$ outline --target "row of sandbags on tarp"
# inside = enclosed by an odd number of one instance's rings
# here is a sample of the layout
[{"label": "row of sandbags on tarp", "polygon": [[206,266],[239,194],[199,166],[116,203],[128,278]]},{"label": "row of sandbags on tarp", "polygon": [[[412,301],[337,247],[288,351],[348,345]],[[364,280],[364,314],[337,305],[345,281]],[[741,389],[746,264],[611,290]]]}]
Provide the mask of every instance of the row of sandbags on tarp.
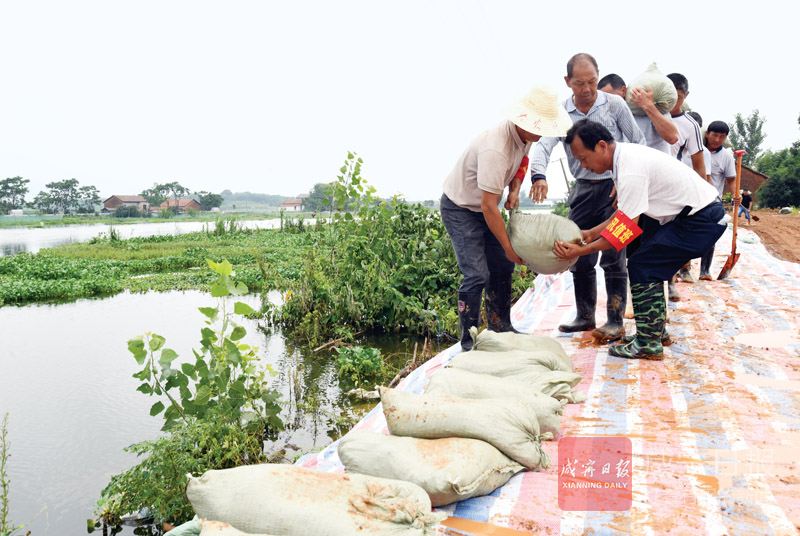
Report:
[{"label": "row of sandbags on tarp", "polygon": [[422,394],[414,394],[387,388],[380,388],[382,406],[390,435],[364,431],[350,432],[339,442],[338,455],[348,472],[408,481],[420,486],[429,494],[433,506],[440,506],[490,493],[507,482],[517,472],[549,467],[551,461],[542,448],[541,441],[553,438],[560,429],[560,421],[565,403],[585,400],[582,394],[571,390],[583,378],[574,372],[571,361],[557,340],[539,336],[485,331],[479,334],[472,328],[473,350],[455,355],[447,367],[434,373]]},{"label": "row of sandbags on tarp", "polygon": [[[431,508],[490,493],[520,471],[549,467],[550,461],[540,443],[559,432],[564,404],[584,400],[573,388],[581,379],[560,344],[553,339],[538,336],[485,331],[479,334],[473,327],[474,350],[454,356],[449,365],[433,374],[423,394],[414,394],[387,388],[380,388],[382,407],[391,435],[361,431],[350,432],[339,443],[338,452],[347,472],[338,474],[279,464],[263,464],[207,472],[199,478],[190,477],[186,492],[198,518],[171,531],[173,536],[198,535],[238,536],[242,534],[303,535],[395,534],[424,535],[447,516]],[[208,518],[221,523],[203,525]]]}]

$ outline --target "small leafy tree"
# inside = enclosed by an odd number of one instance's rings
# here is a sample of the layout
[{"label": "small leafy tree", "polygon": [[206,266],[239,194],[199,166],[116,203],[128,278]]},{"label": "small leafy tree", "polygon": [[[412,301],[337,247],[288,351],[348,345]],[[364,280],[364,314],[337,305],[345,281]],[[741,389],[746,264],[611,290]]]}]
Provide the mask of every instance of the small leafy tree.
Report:
[{"label": "small leafy tree", "polygon": [[770,208],[774,208],[786,206],[800,206],[800,140],[788,148],[774,152],[768,151],[758,159],[757,164],[759,171],[770,177],[759,189],[756,194],[760,205]]},{"label": "small leafy tree", "polygon": [[21,208],[25,206],[25,196],[29,191],[27,185],[30,181],[19,176],[0,180],[0,211],[5,212],[12,209]]},{"label": "small leafy tree", "polygon": [[113,217],[118,218],[136,218],[140,216],[140,213],[137,207],[133,205],[120,205],[114,209]]},{"label": "small leafy tree", "polygon": [[743,149],[747,151],[742,158],[742,164],[751,168],[761,153],[761,146],[766,136],[761,130],[767,118],[760,117],[758,110],[753,110],[750,116],[745,120],[741,114],[736,114],[735,118],[731,126],[731,130],[728,139],[736,150]]},{"label": "small leafy tree", "polygon": [[216,307],[203,307],[198,310],[207,318],[201,333],[200,349],[193,352],[194,359],[177,365],[178,353],[165,346],[165,338],[152,332],[128,341],[128,349],[142,369],[133,375],[140,383],[138,391],[158,399],[150,408],[150,416],[163,416],[166,435],[158,439],[135,444],[125,449],[144,458],[138,465],[114,477],[102,493],[96,512],[99,518],[88,520],[89,532],[104,525],[119,523],[120,514],[151,508],[157,521],[186,522],[192,515],[192,509],[185,495],[187,473],[200,474],[211,469],[220,469],[265,461],[264,440],[271,433],[284,428],[280,418],[279,393],[267,387],[267,375],[275,374],[269,366],[260,368],[256,349],[242,342],[247,330],[236,322],[236,317],[251,315],[254,309],[243,302],[235,302],[231,313],[226,298],[244,295],[249,291],[244,284],[235,282],[231,264],[226,260],[220,263],[207,260],[208,265],[218,276],[211,288],[211,296],[220,299]]}]

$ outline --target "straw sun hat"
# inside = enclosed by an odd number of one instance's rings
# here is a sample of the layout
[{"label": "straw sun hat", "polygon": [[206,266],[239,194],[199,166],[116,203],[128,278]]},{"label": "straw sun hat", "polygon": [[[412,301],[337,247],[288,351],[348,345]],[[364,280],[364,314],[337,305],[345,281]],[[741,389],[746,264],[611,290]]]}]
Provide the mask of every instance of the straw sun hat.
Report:
[{"label": "straw sun hat", "polygon": [[506,110],[506,115],[509,120],[527,132],[547,137],[563,137],[572,125],[572,121],[563,106],[559,104],[557,94],[553,88],[544,84],[533,88],[523,97],[510,105]]}]

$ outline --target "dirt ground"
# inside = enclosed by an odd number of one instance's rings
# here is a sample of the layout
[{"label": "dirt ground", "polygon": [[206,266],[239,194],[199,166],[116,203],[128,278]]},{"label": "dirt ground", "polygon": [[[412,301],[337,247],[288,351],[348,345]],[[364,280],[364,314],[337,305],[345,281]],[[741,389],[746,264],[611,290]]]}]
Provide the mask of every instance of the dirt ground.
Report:
[{"label": "dirt ground", "polygon": [[767,250],[773,255],[785,261],[800,263],[800,214],[779,214],[773,210],[762,209],[751,212],[759,218],[759,222],[753,221],[748,227],[747,220],[742,217],[739,221],[741,228],[747,229],[756,233]]}]

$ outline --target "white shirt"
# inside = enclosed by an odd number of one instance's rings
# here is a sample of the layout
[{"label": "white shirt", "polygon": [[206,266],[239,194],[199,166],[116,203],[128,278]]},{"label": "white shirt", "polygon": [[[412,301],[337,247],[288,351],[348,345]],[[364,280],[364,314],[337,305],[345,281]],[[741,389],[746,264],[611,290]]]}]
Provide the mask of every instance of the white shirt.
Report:
[{"label": "white shirt", "polygon": [[505,121],[499,125],[484,132],[474,139],[459,158],[443,185],[443,191],[452,202],[461,207],[476,212],[481,212],[482,191],[501,195],[519,169],[523,159],[528,153],[532,143],[525,143],[520,137],[512,121]]},{"label": "white shirt", "polygon": [[678,130],[678,141],[671,145],[671,149],[672,155],[678,158],[691,168],[692,166],[691,156],[703,150],[702,134],[699,126],[694,119],[684,113],[670,117]]},{"label": "white shirt", "polygon": [[693,170],[672,156],[645,146],[617,142],[614,155],[613,178],[617,189],[618,209],[632,219],[644,214],[658,221],[662,225],[671,221],[687,206],[691,206],[690,215],[697,212],[717,199],[717,191]]},{"label": "white shirt", "polygon": [[715,151],[710,151],[710,170],[711,182],[721,197],[726,183],[726,178],[736,177],[736,167],[734,157],[730,149],[722,147]]}]

